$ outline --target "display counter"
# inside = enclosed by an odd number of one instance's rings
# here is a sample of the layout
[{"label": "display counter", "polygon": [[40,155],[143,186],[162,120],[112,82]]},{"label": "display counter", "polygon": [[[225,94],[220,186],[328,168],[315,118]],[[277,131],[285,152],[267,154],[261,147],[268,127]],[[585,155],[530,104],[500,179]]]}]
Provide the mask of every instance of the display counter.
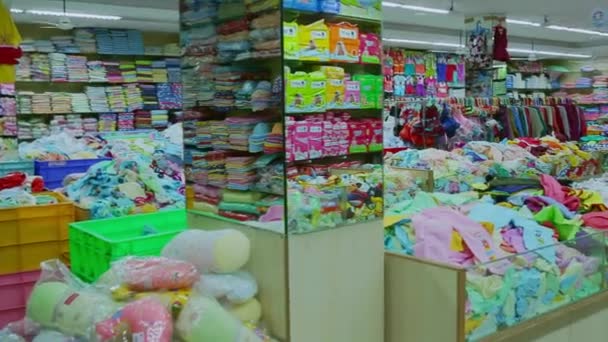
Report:
[{"label": "display counter", "polygon": [[[588,336],[587,341],[600,341],[590,336],[606,336],[596,332],[606,327],[595,327],[588,332],[583,328],[608,317],[608,293],[606,289],[606,233],[597,233],[581,239],[566,242],[472,267],[467,269],[389,252],[385,253],[385,342],[403,341],[403,336],[418,342],[449,341],[571,341],[576,331],[583,330],[578,336]],[[555,250],[557,258],[554,263],[546,261],[544,256],[551,249]]]}]

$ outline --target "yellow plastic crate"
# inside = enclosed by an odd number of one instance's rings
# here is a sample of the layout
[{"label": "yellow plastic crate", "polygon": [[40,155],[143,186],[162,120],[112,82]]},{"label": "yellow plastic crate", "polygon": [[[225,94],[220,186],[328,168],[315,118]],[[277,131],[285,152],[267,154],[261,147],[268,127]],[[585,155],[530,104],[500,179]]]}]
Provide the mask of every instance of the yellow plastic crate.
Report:
[{"label": "yellow plastic crate", "polygon": [[75,222],[86,221],[90,220],[90,210],[83,208],[77,205],[74,205],[75,209]]},{"label": "yellow plastic crate", "polygon": [[195,195],[194,190],[192,186],[187,186],[186,189],[186,208],[189,209],[193,209],[194,205],[194,197]]},{"label": "yellow plastic crate", "polygon": [[56,258],[68,258],[68,232],[69,224],[75,221],[75,213],[73,204],[60,194],[49,192],[43,194],[52,196],[58,199],[59,203],[55,204],[17,207],[13,208],[0,209],[0,275],[19,272],[38,270],[42,261]]}]

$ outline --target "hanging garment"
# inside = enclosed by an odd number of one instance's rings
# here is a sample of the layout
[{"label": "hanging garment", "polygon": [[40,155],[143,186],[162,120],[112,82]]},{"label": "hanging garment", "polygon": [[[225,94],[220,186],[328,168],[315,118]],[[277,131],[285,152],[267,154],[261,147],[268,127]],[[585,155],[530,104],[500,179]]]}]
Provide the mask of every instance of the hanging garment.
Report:
[{"label": "hanging garment", "polygon": [[0,73],[0,83],[14,83],[16,77],[15,68],[16,60],[21,57],[21,50],[19,46],[21,42],[21,37],[15,25],[8,9],[0,1]]},{"label": "hanging garment", "polygon": [[508,44],[507,29],[500,25],[495,26],[494,31],[494,43],[493,56],[494,60],[506,62],[510,60],[510,56],[507,50]]}]

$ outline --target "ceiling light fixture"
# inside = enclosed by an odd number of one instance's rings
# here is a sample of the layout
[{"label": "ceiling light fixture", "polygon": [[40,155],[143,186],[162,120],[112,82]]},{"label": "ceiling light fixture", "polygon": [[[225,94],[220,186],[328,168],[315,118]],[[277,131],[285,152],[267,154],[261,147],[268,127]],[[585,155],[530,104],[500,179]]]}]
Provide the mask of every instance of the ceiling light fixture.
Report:
[{"label": "ceiling light fixture", "polygon": [[411,10],[420,12],[424,12],[438,14],[448,14],[451,12],[448,10],[419,6],[409,5],[398,3],[386,1],[382,1],[382,5],[390,8],[399,8]]},{"label": "ceiling light fixture", "polygon": [[12,13],[20,14],[26,12],[23,9],[11,8],[10,11]]},{"label": "ceiling light fixture", "polygon": [[508,24],[512,24],[529,26],[538,27],[542,26],[542,24],[534,22],[522,20],[512,19],[507,18],[506,21]]},{"label": "ceiling light fixture", "polygon": [[571,53],[559,52],[528,49],[509,48],[508,51],[511,52],[518,53],[531,54],[551,56],[565,57],[578,58],[589,58],[593,57],[591,55]]},{"label": "ceiling light fixture", "polygon": [[115,21],[123,19],[119,16],[104,15],[88,14],[83,13],[61,12],[56,11],[36,10],[26,10],[25,13],[34,15],[47,16],[56,16],[61,17],[80,18],[87,19],[106,20]]},{"label": "ceiling light fixture", "polygon": [[607,32],[603,32],[591,30],[575,28],[568,27],[555,25],[548,25],[550,26],[546,26],[546,28],[554,30],[565,31],[590,35],[607,36],[608,38],[608,34]]},{"label": "ceiling light fixture", "polygon": [[424,45],[438,46],[445,47],[461,48],[465,46],[462,45],[457,43],[437,42],[427,41],[411,40],[407,39],[387,38],[383,38],[383,41],[390,42],[407,44]]}]

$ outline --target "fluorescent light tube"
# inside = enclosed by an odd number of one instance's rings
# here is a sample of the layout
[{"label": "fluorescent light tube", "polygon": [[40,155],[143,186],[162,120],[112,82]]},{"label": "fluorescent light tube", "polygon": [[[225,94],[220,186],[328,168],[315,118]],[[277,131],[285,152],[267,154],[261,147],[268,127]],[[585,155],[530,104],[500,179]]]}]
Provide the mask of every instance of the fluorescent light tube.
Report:
[{"label": "fluorescent light tube", "polygon": [[450,12],[449,10],[434,8],[420,6],[408,5],[404,4],[385,1],[383,1],[381,5],[392,8],[399,8],[411,10],[420,12],[424,12],[438,14],[449,14]]},{"label": "fluorescent light tube", "polygon": [[546,27],[546,28],[554,30],[565,31],[584,34],[593,35],[604,36],[608,36],[608,33],[597,31],[584,29],[565,27],[566,26],[550,25]]},{"label": "fluorescent light tube", "polygon": [[593,57],[591,55],[571,53],[559,52],[539,50],[522,49],[514,48],[509,48],[508,51],[511,52],[529,54],[533,54],[551,56],[567,57],[578,58],[589,58]]},{"label": "fluorescent light tube", "polygon": [[26,12],[23,9],[11,8],[10,11],[12,13],[20,14]]},{"label": "fluorescent light tube", "polygon": [[44,16],[56,16],[63,17],[80,18],[89,19],[106,20],[110,20],[114,21],[123,19],[119,16],[104,15],[86,14],[82,13],[62,12],[55,11],[37,10],[27,10],[26,13],[28,14]]},{"label": "fluorescent light tube", "polygon": [[405,39],[387,38],[383,38],[383,41],[390,42],[409,44],[422,45],[429,45],[436,46],[449,47],[460,48],[464,47],[463,45],[456,43],[439,42],[425,41],[413,40]]},{"label": "fluorescent light tube", "polygon": [[539,23],[529,21],[513,19],[507,18],[506,21],[509,24],[525,25],[526,26],[540,27],[542,25]]}]

